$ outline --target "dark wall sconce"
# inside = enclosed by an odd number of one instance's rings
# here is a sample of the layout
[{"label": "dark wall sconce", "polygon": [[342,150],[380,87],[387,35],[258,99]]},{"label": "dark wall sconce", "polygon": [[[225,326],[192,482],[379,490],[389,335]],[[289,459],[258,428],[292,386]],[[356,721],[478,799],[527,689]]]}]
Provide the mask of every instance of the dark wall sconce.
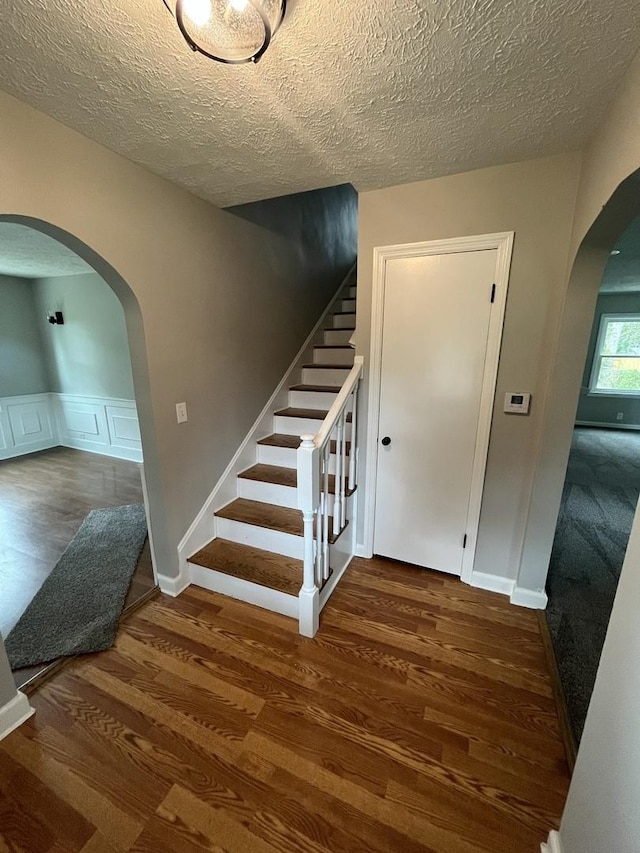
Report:
[{"label": "dark wall sconce", "polygon": [[47,319],[50,324],[55,324],[60,325],[64,324],[64,320],[63,315],[61,311],[55,311],[47,314]]}]

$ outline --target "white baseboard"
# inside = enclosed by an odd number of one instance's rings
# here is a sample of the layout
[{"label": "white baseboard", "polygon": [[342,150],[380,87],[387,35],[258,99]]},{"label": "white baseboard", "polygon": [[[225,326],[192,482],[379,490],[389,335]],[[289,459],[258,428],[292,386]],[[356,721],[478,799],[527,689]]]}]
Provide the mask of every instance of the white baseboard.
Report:
[{"label": "white baseboard", "polygon": [[342,282],[314,328],[305,341],[290,365],[282,379],[242,442],[193,522],[178,545],[178,555],[181,568],[187,565],[187,559],[201,549],[216,536],[214,512],[237,497],[237,475],[257,461],[256,441],[273,432],[273,411],[287,407],[288,386],[299,383],[299,374],[303,364],[310,360],[309,352],[315,342],[316,337],[322,332],[324,322],[342,293],[353,272],[353,267]]},{"label": "white baseboard", "polygon": [[333,572],[330,578],[320,592],[319,601],[319,609],[322,610],[350,564],[350,563],[354,556],[347,555],[341,567]]},{"label": "white baseboard", "polygon": [[295,619],[299,619],[299,597],[288,594],[194,564],[189,564],[191,582],[196,586],[234,598]]},{"label": "white baseboard", "polygon": [[532,609],[536,609],[543,610],[547,608],[548,599],[544,590],[531,590],[515,585],[510,596],[510,600],[512,604]]},{"label": "white baseboard", "polygon": [[543,842],[541,845],[541,853],[563,853],[563,849],[560,834],[556,830],[551,831],[547,842]]},{"label": "white baseboard", "polygon": [[35,711],[29,703],[26,695],[22,692],[18,691],[16,696],[8,703],[0,709],[0,741],[33,715]]},{"label": "white baseboard", "polygon": [[469,581],[469,585],[473,587],[509,596],[511,596],[515,587],[515,580],[491,574],[474,571]]},{"label": "white baseboard", "polygon": [[575,426],[593,427],[608,428],[613,429],[640,430],[640,424],[626,424],[619,422],[600,422],[580,421],[576,421]]},{"label": "white baseboard", "polygon": [[157,576],[157,582],[161,592],[172,597],[177,597],[190,585],[191,581],[187,566],[185,571],[180,571],[178,576],[174,578],[158,573]]}]

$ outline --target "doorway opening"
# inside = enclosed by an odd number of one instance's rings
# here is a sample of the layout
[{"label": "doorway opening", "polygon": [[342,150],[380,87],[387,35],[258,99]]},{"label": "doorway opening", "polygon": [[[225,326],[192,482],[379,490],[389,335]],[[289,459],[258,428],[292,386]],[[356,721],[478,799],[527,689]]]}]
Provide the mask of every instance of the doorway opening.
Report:
[{"label": "doorway opening", "polygon": [[148,534],[142,448],[123,305],[111,286],[80,255],[28,223],[0,220],[0,538],[0,626],[18,688],[31,687],[67,657],[80,652],[99,650],[108,641],[109,623],[151,596],[157,586]]},{"label": "doorway opening", "polygon": [[569,724],[570,749],[574,754],[582,734],[640,492],[640,216],[634,216],[611,245],[597,297],[583,370],[578,404],[546,586],[549,603],[545,615],[553,647]]}]

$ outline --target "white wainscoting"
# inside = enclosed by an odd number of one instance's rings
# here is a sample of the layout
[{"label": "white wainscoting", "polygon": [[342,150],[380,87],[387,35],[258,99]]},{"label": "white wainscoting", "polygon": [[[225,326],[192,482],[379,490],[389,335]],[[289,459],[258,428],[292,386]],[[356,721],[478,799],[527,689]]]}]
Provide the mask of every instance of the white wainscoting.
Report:
[{"label": "white wainscoting", "polygon": [[39,394],[0,398],[0,459],[8,459],[59,445],[55,421],[51,409],[50,394]]},{"label": "white wainscoting", "polygon": [[57,446],[64,446],[142,463],[142,449],[135,401],[53,393],[0,398],[0,459],[6,459]]},{"label": "white wainscoting", "polygon": [[142,451],[136,406],[133,401],[64,394],[51,394],[53,409],[58,431],[59,445],[102,454],[138,462],[142,462]]}]

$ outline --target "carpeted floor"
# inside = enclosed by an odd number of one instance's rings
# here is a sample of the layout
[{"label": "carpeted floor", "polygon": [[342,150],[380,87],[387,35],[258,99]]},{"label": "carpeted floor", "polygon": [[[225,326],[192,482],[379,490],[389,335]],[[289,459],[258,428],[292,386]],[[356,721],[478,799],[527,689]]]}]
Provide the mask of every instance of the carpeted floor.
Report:
[{"label": "carpeted floor", "polygon": [[549,601],[546,615],[555,650],[570,717],[576,738],[579,743],[583,728],[640,490],[640,432],[580,427],[575,429],[551,560],[547,586]]},{"label": "carpeted floor", "polygon": [[141,503],[93,510],[88,515],[55,567],[6,639],[6,651],[13,669],[37,665],[65,657],[108,649],[114,642],[118,623],[133,574],[147,535],[145,508]]}]

